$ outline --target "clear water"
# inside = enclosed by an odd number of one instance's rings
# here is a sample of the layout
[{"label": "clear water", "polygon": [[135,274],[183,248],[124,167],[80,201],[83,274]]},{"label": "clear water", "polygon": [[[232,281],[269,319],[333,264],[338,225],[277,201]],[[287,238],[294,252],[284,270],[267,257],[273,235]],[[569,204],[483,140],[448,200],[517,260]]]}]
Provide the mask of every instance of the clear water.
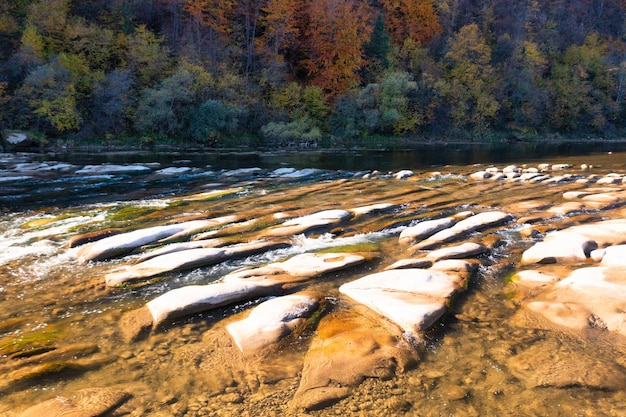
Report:
[{"label": "clear water", "polygon": [[[291,399],[298,386],[306,347],[314,332],[305,333],[268,358],[242,358],[223,326],[258,300],[188,317],[169,324],[142,341],[127,343],[120,330],[121,316],[168,290],[193,283],[208,283],[241,266],[260,265],[298,253],[363,243],[375,247],[377,258],[363,266],[312,281],[310,288],[324,292],[335,311],[349,307],[336,290],[342,283],[376,271],[407,256],[397,238],[401,230],[413,221],[476,208],[504,209],[518,218],[528,214],[519,204],[531,200],[558,201],[563,192],[583,185],[520,184],[508,182],[469,183],[461,176],[480,169],[472,164],[489,162],[461,148],[457,153],[439,150],[429,156],[411,151],[360,154],[264,155],[170,155],[157,161],[153,155],[97,155],[54,156],[71,164],[160,162],[160,166],[191,166],[193,171],[170,177],[132,173],[97,175],[82,178],[35,173],[32,180],[0,183],[3,212],[0,218],[0,332],[0,372],[11,377],[25,368],[12,352],[18,351],[35,360],[40,352],[78,349],[71,357],[79,369],[44,377],[33,376],[16,385],[0,385],[0,415],[15,416],[33,404],[88,387],[115,387],[130,391],[134,396],[113,415],[198,416],[348,415],[361,416],[620,416],[626,409],[626,387],[611,392],[578,387],[527,387],[507,369],[508,359],[526,346],[569,354],[591,354],[605,366],[625,365],[626,343],[601,334],[583,337],[522,324],[506,277],[514,270],[522,250],[533,242],[520,237],[514,225],[491,232],[503,242],[486,259],[465,293],[454,302],[446,319],[428,334],[425,343],[419,346],[420,360],[415,367],[388,380],[367,379],[348,398],[321,410],[306,413],[292,408]],[[306,214],[325,209],[352,208],[382,202],[400,204],[400,210],[358,220],[329,234],[295,238],[291,248],[191,271],[170,274],[162,278],[124,288],[106,288],[103,276],[127,259],[83,264],[68,256],[67,241],[77,233],[109,227],[147,227],[174,219],[201,214],[234,214],[270,225],[276,212]],[[571,171],[578,175],[626,172],[625,153],[592,150],[581,156],[544,154],[527,156],[518,149],[516,156],[505,153],[496,159],[497,165],[547,162],[594,165],[590,172]],[[322,169],[316,176],[288,181],[274,177],[272,170],[282,167]],[[384,171],[415,170],[417,179],[401,182],[392,178],[362,179],[363,174],[373,169]],[[217,198],[202,200],[182,199],[185,195],[236,188],[236,192]],[[242,226],[232,232],[225,228],[222,235],[250,240],[261,230]],[[227,176],[223,169],[262,167],[250,175]],[[588,215],[607,218],[622,217],[621,207]],[[426,173],[437,170],[443,174],[434,179]],[[545,219],[546,224],[568,221],[561,219]]]}]

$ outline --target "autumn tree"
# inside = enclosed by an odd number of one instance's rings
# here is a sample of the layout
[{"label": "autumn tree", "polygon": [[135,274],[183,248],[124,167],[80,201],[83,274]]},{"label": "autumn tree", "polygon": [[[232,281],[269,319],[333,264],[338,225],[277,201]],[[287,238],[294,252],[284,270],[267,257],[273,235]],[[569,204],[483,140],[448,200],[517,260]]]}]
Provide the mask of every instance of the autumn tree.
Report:
[{"label": "autumn tree", "polygon": [[307,57],[302,63],[308,72],[312,84],[321,87],[328,95],[332,96],[345,91],[358,83],[359,79],[358,73],[365,63],[364,56],[364,46],[369,40],[372,27],[370,23],[371,19],[371,13],[369,7],[362,2],[354,0],[323,0],[315,1],[311,0],[307,4],[307,9],[309,21],[305,30]]},{"label": "autumn tree", "polygon": [[442,31],[434,5],[434,0],[381,0],[381,3],[386,13],[386,22],[387,28],[391,34],[394,41],[397,45],[402,45],[406,39],[412,39],[422,43],[430,41]]},{"label": "autumn tree", "polygon": [[450,113],[453,124],[458,128],[470,127],[477,132],[484,131],[494,119],[499,108],[499,104],[495,96],[497,84],[494,69],[491,65],[491,49],[484,40],[476,24],[471,24],[463,27],[449,42],[449,50],[446,55],[449,66],[441,87],[450,108]]},{"label": "autumn tree", "polygon": [[299,33],[299,29],[297,23],[297,14],[300,2],[296,0],[268,0],[264,10],[263,22],[264,28],[263,35],[260,41],[261,46],[269,66],[268,71],[270,80],[276,79],[279,71],[285,64],[285,56],[290,48],[294,46],[297,40]]}]

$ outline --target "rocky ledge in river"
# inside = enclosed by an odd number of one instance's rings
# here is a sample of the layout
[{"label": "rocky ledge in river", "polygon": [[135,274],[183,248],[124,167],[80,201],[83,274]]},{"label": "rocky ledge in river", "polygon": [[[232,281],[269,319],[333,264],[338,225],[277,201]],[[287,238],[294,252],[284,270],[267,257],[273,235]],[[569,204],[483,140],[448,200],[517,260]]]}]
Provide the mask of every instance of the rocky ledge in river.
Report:
[{"label": "rocky ledge in river", "polygon": [[[626,333],[623,313],[626,309],[626,221],[620,219],[626,198],[620,177],[560,173],[566,165],[523,170],[510,166],[501,171],[490,167],[477,175],[453,176],[457,180],[484,191],[508,181],[531,186],[550,186],[561,194],[556,202],[524,197],[504,207],[498,202],[480,205],[441,198],[438,210],[412,216],[406,214],[414,201],[403,201],[403,196],[387,196],[389,201],[355,207],[261,213],[254,219],[231,214],[192,220],[185,218],[143,229],[74,238],[82,244],[68,251],[83,262],[102,262],[111,266],[102,279],[113,293],[159,280],[168,280],[172,273],[225,262],[237,257],[274,253],[276,260],[225,273],[210,284],[181,286],[154,297],[141,308],[125,312],[120,322],[120,331],[129,345],[154,336],[183,317],[236,305],[208,333],[229,337],[245,361],[279,361],[281,349],[306,334],[300,382],[291,399],[293,409],[319,410],[347,397],[367,378],[387,379],[419,365],[423,339],[438,322],[446,326],[447,315],[460,295],[470,290],[481,268],[493,266],[516,270],[509,283],[513,301],[519,306],[518,326],[570,332],[583,339],[591,334],[610,334],[609,339],[623,346]],[[504,354],[493,354],[520,380],[530,387],[581,387],[610,390],[626,388],[625,363],[616,363],[609,369],[591,355],[578,354],[562,346],[544,350],[546,342],[538,340]],[[394,263],[380,264],[378,248],[341,243],[363,231],[396,237]],[[445,177],[435,172],[425,177],[402,171],[402,175],[368,174],[367,182],[382,176],[434,194],[427,179]],[[303,236],[329,236],[330,243],[319,252],[296,253],[295,242]],[[494,261],[505,236],[525,248],[518,262],[508,263],[509,252]],[[228,395],[232,381],[217,383],[216,392]],[[342,188],[344,181],[319,186]],[[385,228],[372,219],[385,218]],[[576,371],[571,371],[570,362],[576,361]],[[617,218],[605,221],[605,214]]]}]

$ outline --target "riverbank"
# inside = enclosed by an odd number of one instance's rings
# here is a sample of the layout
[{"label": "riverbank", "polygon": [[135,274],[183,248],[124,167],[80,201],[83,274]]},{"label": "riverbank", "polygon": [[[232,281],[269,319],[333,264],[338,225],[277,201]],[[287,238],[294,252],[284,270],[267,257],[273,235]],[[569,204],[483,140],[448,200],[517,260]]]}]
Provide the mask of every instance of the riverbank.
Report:
[{"label": "riverbank", "polygon": [[418,136],[402,137],[373,136],[359,140],[346,140],[330,137],[314,142],[294,142],[277,146],[262,143],[258,138],[249,138],[241,140],[239,144],[227,141],[220,145],[210,145],[172,139],[165,140],[143,141],[139,138],[128,138],[121,140],[108,139],[77,142],[73,140],[63,139],[51,140],[29,132],[16,131],[3,133],[0,151],[6,152],[23,151],[40,153],[91,152],[160,152],[193,151],[223,153],[312,152],[340,152],[362,150],[409,150],[429,146],[436,147],[462,145],[521,145],[548,144],[552,145],[594,143],[612,143],[619,144],[626,143],[626,134],[617,134],[611,137],[601,137],[585,134],[562,133],[522,135],[515,132],[494,132],[481,135],[476,135],[465,132],[453,133],[447,136]]}]

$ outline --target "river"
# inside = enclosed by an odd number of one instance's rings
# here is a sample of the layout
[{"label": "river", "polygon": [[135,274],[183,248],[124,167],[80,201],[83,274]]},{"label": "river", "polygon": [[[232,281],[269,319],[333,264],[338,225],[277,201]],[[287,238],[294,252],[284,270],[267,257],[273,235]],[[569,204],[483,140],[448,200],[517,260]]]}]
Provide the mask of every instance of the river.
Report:
[{"label": "river", "polygon": [[[626,386],[605,388],[583,384],[533,386],[510,369],[511,357],[528,347],[595,357],[599,364],[625,366],[626,345],[621,337],[574,334],[519,322],[520,305],[508,280],[523,252],[541,237],[520,235],[525,224],[516,221],[466,238],[475,242],[487,236],[497,243],[477,259],[480,265],[464,292],[452,301],[445,316],[414,347],[420,360],[389,378],[366,378],[341,400],[310,410],[294,407],[293,397],[299,386],[308,345],[316,338],[316,328],[307,328],[266,357],[241,357],[223,327],[259,303],[258,298],[175,319],[137,340],[127,340],[121,328],[125,314],[174,289],[194,284],[211,284],[232,271],[287,259],[297,254],[355,247],[369,254],[368,263],[307,282],[306,288],[324,294],[327,316],[353,307],[338,290],[339,285],[378,271],[407,256],[405,246],[398,244],[398,234],[419,221],[471,211],[503,210],[517,220],[529,214],[523,203],[537,200],[556,207],[565,192],[593,186],[577,180],[609,174],[626,175],[626,154],[621,143],[476,146],[450,145],[391,151],[247,153],[133,152],[52,154],[0,154],[0,367],[8,382],[0,385],[0,414],[12,417],[39,403],[96,387],[124,391],[126,396],[113,407],[83,415],[144,416],[328,416],[332,415],[381,416],[619,416],[626,410]],[[282,220],[326,210],[344,210],[384,203],[395,208],[373,216],[354,217],[348,224],[290,237],[288,247],[182,271],[168,273],[123,286],[106,287],[103,276],[138,259],[138,252],[100,261],[82,261],[73,256],[67,242],[75,235],[106,229],[135,230],[184,220],[236,216],[237,221],[208,230],[211,236],[238,243],[254,239]],[[503,168],[514,164],[521,169],[542,165],[565,164],[566,181],[558,182],[468,181],[469,174],[490,167]],[[600,219],[619,219],[623,214],[621,203],[599,209],[583,209],[544,219],[533,219],[533,225],[566,225]],[[402,180],[393,174],[410,169],[412,176]],[[92,402],[107,402],[96,395]]]}]

